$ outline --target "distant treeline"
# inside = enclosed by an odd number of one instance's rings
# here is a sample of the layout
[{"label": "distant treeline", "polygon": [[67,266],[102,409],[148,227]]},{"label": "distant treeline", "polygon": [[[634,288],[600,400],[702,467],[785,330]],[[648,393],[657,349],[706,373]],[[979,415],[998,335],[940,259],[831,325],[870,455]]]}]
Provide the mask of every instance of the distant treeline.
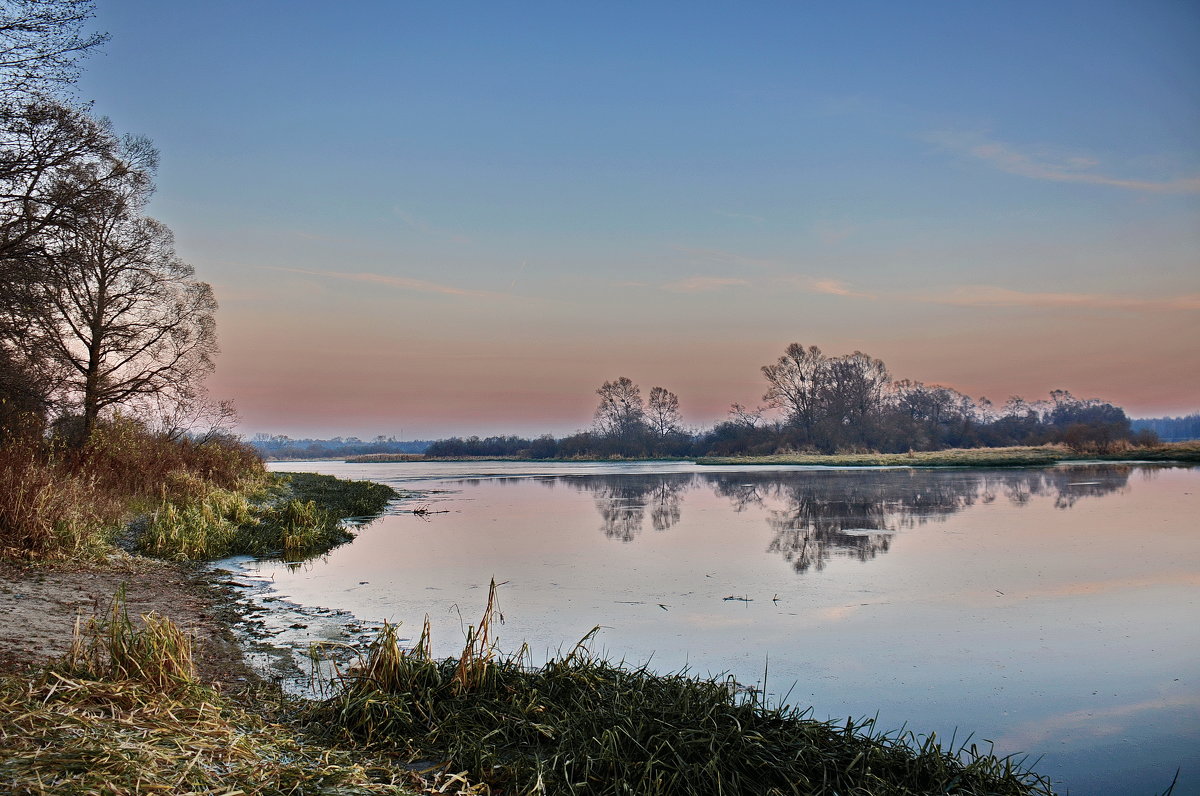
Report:
[{"label": "distant treeline", "polygon": [[249,442],[264,458],[281,460],[335,458],[369,454],[407,453],[414,454],[424,453],[431,442],[423,440],[398,441],[393,437],[378,436],[368,442],[355,437],[324,439],[293,439],[287,436],[259,433]]},{"label": "distant treeline", "polygon": [[827,453],[869,451],[888,453],[956,448],[1021,446],[1063,443],[1078,451],[1106,452],[1131,444],[1157,443],[1156,426],[1136,427],[1121,408],[1096,399],[1079,399],[1064,390],[1053,390],[1045,400],[1029,401],[1013,396],[1000,407],[985,398],[975,400],[949,387],[893,379],[884,363],[861,352],[829,357],[816,348],[792,344],[776,362],[761,368],[767,384],[762,406],[752,410],[734,403],[727,418],[709,429],[689,430],[683,426],[676,395],[661,387],[654,387],[645,401],[639,386],[624,376],[601,386],[593,427],[559,439],[548,435],[532,439],[512,436],[453,438],[436,441],[424,449],[427,456],[513,456],[525,458],[690,457],[708,455],[761,455],[792,451]]},{"label": "distant treeline", "polygon": [[828,453],[935,451],[944,449],[1064,444],[1079,452],[1106,453],[1133,445],[1200,439],[1200,415],[1132,421],[1120,407],[1097,399],[1079,399],[1066,390],[1052,390],[1046,399],[1030,401],[1014,396],[998,407],[986,398],[974,399],[950,387],[892,377],[883,362],[859,351],[835,357],[793,342],[776,362],[760,368],[766,382],[762,405],[752,409],[733,403],[726,418],[708,429],[685,428],[676,395],[663,387],[653,387],[645,398],[639,386],[626,377],[604,382],[596,391],[599,401],[591,428],[559,438],[548,434],[533,438],[510,435],[402,442],[380,436],[369,442],[354,437],[317,440],[258,434],[251,443],[265,458],[335,458],[368,454],[424,454],[431,457],[510,457],[536,459],[625,458],[761,455],[795,452]]},{"label": "distant treeline", "polygon": [[1165,442],[1180,442],[1194,440],[1200,440],[1200,412],[1181,417],[1168,417],[1135,419],[1131,421],[1132,427],[1135,432],[1147,431],[1152,432]]}]

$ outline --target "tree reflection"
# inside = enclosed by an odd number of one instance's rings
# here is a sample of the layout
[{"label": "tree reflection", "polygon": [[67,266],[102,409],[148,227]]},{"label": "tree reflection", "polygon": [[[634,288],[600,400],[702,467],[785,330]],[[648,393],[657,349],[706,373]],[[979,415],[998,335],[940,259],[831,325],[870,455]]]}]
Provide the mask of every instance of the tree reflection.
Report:
[{"label": "tree reflection", "polygon": [[1037,499],[1052,499],[1055,507],[1066,510],[1084,497],[1098,497],[1126,488],[1133,466],[1103,464],[1039,469],[985,470],[885,469],[877,470],[765,470],[761,471],[549,477],[538,479],[549,487],[558,482],[592,493],[605,536],[629,543],[646,529],[647,516],[654,531],[666,531],[680,522],[683,498],[691,489],[710,488],[717,496],[727,499],[735,512],[762,510],[772,535],[766,551],[783,557],[797,572],[820,571],[833,556],[868,561],[889,550],[896,532],[932,521],[939,521],[974,504],[989,504],[1001,499],[1019,507]]},{"label": "tree reflection", "polygon": [[643,531],[647,510],[652,528],[656,531],[667,531],[680,521],[683,495],[696,483],[694,474],[656,474],[652,475],[607,475],[603,476],[561,477],[555,480],[568,483],[581,490],[593,493],[595,504],[602,520],[601,529],[607,537],[630,543]]}]

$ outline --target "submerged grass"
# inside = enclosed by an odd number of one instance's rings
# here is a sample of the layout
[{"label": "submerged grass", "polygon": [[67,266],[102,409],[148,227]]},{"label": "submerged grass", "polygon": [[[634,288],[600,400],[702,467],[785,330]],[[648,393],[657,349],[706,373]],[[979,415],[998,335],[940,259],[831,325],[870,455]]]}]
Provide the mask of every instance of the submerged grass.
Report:
[{"label": "submerged grass", "polygon": [[497,656],[486,631],[494,610],[494,583],[483,622],[468,633],[467,647],[458,659],[435,660],[430,653],[427,628],[414,650],[401,650],[395,628],[387,624],[372,644],[360,667],[343,676],[338,691],[314,710],[317,720],[373,747],[400,751],[425,759],[446,761],[443,768],[474,784],[474,793],[621,794],[1010,794],[1022,796],[1052,793],[1048,780],[1033,773],[1012,757],[998,757],[973,745],[945,748],[932,736],[923,738],[907,732],[880,733],[871,720],[840,724],[816,721],[806,712],[787,707],[772,707],[719,681],[696,678],[682,672],[664,676],[595,658],[582,643],[568,654],[539,667],[527,666],[521,656]]}]

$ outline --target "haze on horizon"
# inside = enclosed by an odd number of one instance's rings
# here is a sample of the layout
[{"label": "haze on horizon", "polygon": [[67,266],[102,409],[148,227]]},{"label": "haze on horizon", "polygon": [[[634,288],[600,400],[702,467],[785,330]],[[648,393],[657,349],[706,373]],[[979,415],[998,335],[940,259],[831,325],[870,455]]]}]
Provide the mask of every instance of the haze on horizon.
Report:
[{"label": "haze on horizon", "polygon": [[794,340],[837,355],[859,349],[885,361],[896,377],[946,384],[974,397],[1040,399],[1054,388],[1114,402],[1138,417],[1200,410],[1200,7],[1187,2],[856,3],[821,9],[774,2],[720,9],[670,3],[610,4],[363,3],[339,9],[313,2],[170,4],[138,0],[98,0],[96,28],[113,34],[105,52],[89,60],[78,92],[123,131],[149,136],[163,154],[152,213],[176,231],[179,251],[217,291],[222,352],[211,387],[216,397],[235,399],[245,430],[308,436],[568,433],[589,425],[599,384],[620,375],[677,392],[688,423],[720,420],[731,401],[757,406],[765,387],[759,371]]}]

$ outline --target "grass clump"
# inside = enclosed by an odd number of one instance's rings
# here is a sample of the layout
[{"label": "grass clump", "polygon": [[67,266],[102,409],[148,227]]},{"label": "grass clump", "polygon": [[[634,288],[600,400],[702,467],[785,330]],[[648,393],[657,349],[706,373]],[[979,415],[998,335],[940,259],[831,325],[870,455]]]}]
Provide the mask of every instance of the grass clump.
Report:
[{"label": "grass clump", "polygon": [[280,794],[413,793],[400,784],[411,776],[402,768],[395,772],[378,758],[364,766],[362,756],[327,747],[293,727],[246,711],[199,682],[191,663],[191,640],[168,619],[151,614],[142,617],[140,626],[129,618],[120,589],[108,614],[77,625],[75,644],[64,659],[41,671],[0,677],[0,777],[8,794],[165,793]]},{"label": "grass clump", "polygon": [[127,613],[125,588],[123,584],[112,599],[107,616],[94,616],[85,623],[77,621],[71,647],[56,668],[70,674],[96,680],[134,680],[165,693],[191,689],[199,685],[192,657],[192,638],[179,629],[170,619],[152,613],[141,616],[142,627],[138,627]]},{"label": "grass clump", "polygon": [[277,473],[285,482],[291,493],[299,500],[315,502],[341,518],[370,517],[382,513],[389,501],[399,496],[395,490],[385,485],[368,481],[354,481],[313,473]]},{"label": "grass clump", "polygon": [[371,646],[361,666],[343,677],[339,691],[316,709],[320,720],[369,745],[402,751],[419,758],[447,761],[446,766],[493,793],[682,794],[1010,794],[1022,796],[1052,793],[1047,779],[1025,770],[1017,761],[968,747],[946,750],[932,737],[921,739],[910,733],[880,734],[872,722],[823,723],[791,707],[772,707],[737,692],[724,682],[696,678],[683,673],[660,675],[594,658],[582,645],[541,667],[524,666],[521,657],[496,656],[486,631],[494,605],[494,584],[484,622],[469,632],[467,647],[458,659],[435,660],[429,651],[428,626],[414,650],[401,650],[394,627],[386,626]]}]

